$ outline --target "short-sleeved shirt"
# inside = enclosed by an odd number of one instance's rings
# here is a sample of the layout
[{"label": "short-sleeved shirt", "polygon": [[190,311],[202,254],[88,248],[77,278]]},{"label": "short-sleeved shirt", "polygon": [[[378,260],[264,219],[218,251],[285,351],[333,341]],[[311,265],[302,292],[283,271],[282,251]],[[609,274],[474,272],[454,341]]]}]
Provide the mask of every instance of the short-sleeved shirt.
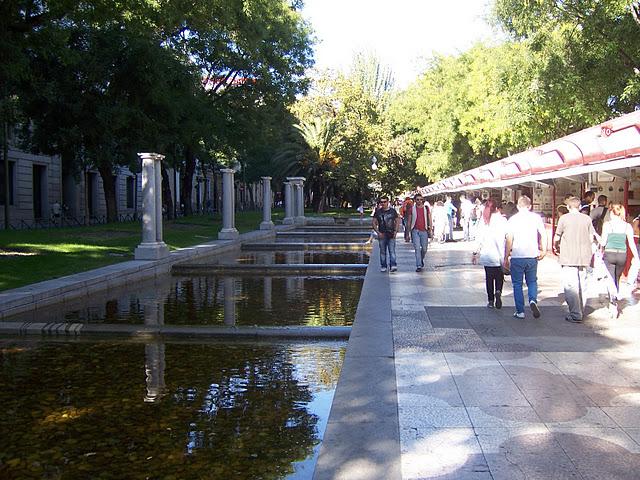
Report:
[{"label": "short-sleeved shirt", "polygon": [[560,240],[559,264],[566,266],[589,266],[592,258],[592,240],[596,232],[589,216],[576,211],[563,215],[560,219],[557,226],[556,233]]},{"label": "short-sleeved shirt", "polygon": [[515,214],[508,220],[507,227],[507,234],[511,234],[513,238],[511,254],[511,258],[537,258],[539,254],[539,236],[543,239],[547,236],[544,225],[540,216],[528,210],[522,210]]},{"label": "short-sleeved shirt", "polygon": [[378,228],[380,232],[386,233],[390,233],[395,232],[396,228],[396,220],[398,216],[397,212],[394,208],[390,208],[386,210],[381,208],[376,211],[374,216],[378,222]]}]

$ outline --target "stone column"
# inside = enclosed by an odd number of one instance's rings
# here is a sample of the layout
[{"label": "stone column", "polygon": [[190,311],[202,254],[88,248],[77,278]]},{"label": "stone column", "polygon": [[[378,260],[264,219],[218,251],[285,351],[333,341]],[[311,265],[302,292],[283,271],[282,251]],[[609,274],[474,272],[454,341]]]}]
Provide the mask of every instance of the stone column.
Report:
[{"label": "stone column", "polygon": [[263,220],[260,225],[260,230],[274,230],[274,224],[271,219],[271,204],[272,200],[271,189],[271,181],[272,177],[261,177],[263,182]]},{"label": "stone column", "polygon": [[284,182],[285,192],[284,191],[285,209],[285,217],[283,220],[284,224],[294,224],[294,204],[293,186],[292,182],[288,181]]},{"label": "stone column", "polygon": [[161,168],[160,163],[165,156],[154,153],[140,153],[138,154],[142,161],[142,188],[143,192],[142,208],[143,212],[142,217],[142,241],[135,250],[134,257],[137,260],[155,260],[167,257],[170,253],[162,238],[162,203]]},{"label": "stone column", "polygon": [[294,188],[294,192],[295,200],[293,203],[295,207],[293,214],[294,218],[294,223],[300,225],[305,225],[304,206],[304,197],[303,184],[306,178],[302,177],[288,177],[287,179],[293,184]]},{"label": "stone column", "polygon": [[223,176],[223,198],[222,203],[223,211],[222,228],[218,234],[218,238],[224,240],[233,240],[239,238],[239,233],[235,226],[235,203],[234,180],[234,169],[221,169]]}]

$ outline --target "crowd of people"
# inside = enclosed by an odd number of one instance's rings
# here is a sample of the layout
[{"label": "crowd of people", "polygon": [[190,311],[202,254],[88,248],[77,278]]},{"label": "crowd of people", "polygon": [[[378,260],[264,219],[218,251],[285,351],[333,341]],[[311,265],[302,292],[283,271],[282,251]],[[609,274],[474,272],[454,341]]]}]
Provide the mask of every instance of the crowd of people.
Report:
[{"label": "crowd of people", "polygon": [[[484,267],[488,308],[502,308],[502,291],[506,274],[511,276],[515,306],[514,318],[525,318],[524,286],[526,285],[528,305],[534,318],[539,318],[537,274],[538,263],[547,253],[547,232],[541,215],[533,212],[531,199],[524,194],[516,202],[497,203],[494,199],[467,198],[465,194],[460,195],[457,207],[449,194],[431,205],[419,192],[393,204],[388,196],[382,197],[372,211],[373,223],[372,238],[377,237],[380,247],[380,268],[382,272],[397,272],[396,249],[396,234],[402,230],[404,241],[413,243],[417,273],[423,271],[429,239],[442,243],[454,240],[453,231],[456,226],[462,227],[463,241],[475,243],[471,262]],[[605,281],[611,315],[617,317],[620,313],[623,286],[632,291],[635,286],[640,268],[637,239],[640,228],[640,215],[628,223],[624,206],[617,203],[610,203],[605,195],[600,195],[596,200],[594,192],[588,191],[580,198],[568,195],[557,209],[558,221],[551,244],[562,270],[562,282],[568,310],[565,320],[576,323],[583,322],[586,302],[586,286],[589,281]],[[621,281],[623,276],[628,280],[624,285]]]}]

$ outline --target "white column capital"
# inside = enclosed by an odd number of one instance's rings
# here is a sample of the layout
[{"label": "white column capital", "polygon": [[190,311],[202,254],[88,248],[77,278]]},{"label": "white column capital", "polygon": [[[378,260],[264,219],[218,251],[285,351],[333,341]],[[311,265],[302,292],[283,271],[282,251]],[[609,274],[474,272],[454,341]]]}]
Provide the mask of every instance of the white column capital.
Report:
[{"label": "white column capital", "polygon": [[162,160],[166,157],[163,155],[158,153],[148,152],[143,152],[136,154],[142,159]]}]

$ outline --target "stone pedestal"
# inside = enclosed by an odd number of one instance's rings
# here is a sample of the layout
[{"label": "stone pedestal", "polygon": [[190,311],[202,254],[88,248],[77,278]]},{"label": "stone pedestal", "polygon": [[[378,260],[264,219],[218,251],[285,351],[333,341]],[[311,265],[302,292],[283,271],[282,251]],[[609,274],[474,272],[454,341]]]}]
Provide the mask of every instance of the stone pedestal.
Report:
[{"label": "stone pedestal", "polygon": [[142,161],[142,192],[143,196],[142,207],[142,241],[135,250],[134,255],[135,260],[156,260],[167,257],[170,251],[163,241],[162,195],[161,172],[161,162],[164,156],[156,153],[138,153]]},{"label": "stone pedestal", "polygon": [[218,234],[218,238],[224,240],[233,240],[239,238],[239,233],[235,226],[235,202],[234,179],[234,169],[222,169],[223,179],[222,191],[223,197],[222,201],[223,211],[222,228]]},{"label": "stone pedestal", "polygon": [[273,222],[271,219],[271,205],[272,201],[271,182],[272,177],[261,177],[263,182],[263,220],[260,224],[260,230],[273,230],[275,227]]}]

